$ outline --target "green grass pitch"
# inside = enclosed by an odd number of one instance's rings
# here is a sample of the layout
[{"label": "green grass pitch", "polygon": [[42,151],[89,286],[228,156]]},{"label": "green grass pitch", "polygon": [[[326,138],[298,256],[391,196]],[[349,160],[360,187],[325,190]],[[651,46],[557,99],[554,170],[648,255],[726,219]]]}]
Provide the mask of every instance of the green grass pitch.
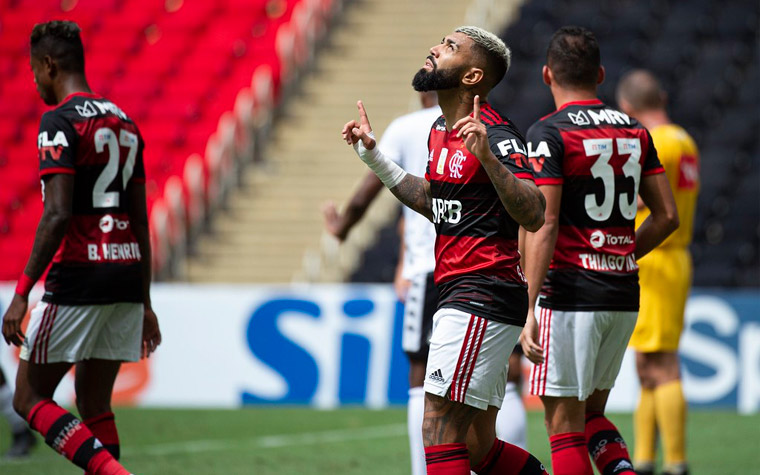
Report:
[{"label": "green grass pitch", "polygon": [[[122,446],[122,462],[137,475],[244,474],[268,475],[297,474],[366,474],[410,474],[406,433],[406,408],[382,410],[346,409],[331,411],[273,407],[238,410],[182,410],[120,409],[116,411]],[[760,460],[758,441],[760,434],[760,415],[742,416],[733,412],[693,411],[689,414],[688,449],[693,475],[723,475],[757,473]],[[4,475],[35,475],[82,474],[82,470],[72,466],[40,441],[30,458],[22,461],[0,461],[0,473]],[[550,460],[548,444],[540,413],[532,411],[529,415],[529,445],[532,452],[548,465]],[[614,414],[610,417],[630,444],[633,440],[630,414]],[[0,423],[0,452],[7,450],[10,435],[3,419]]]}]

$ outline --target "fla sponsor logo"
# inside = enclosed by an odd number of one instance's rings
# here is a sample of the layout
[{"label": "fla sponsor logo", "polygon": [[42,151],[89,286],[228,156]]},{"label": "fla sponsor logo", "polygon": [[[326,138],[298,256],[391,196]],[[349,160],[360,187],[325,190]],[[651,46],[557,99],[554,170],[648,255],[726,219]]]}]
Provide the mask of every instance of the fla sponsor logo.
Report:
[{"label": "fla sponsor logo", "polygon": [[39,157],[41,161],[45,161],[49,155],[52,161],[59,160],[64,148],[70,146],[63,131],[58,130],[51,140],[48,131],[43,131],[38,134],[38,145]]},{"label": "fla sponsor logo", "polygon": [[546,141],[540,141],[534,149],[534,145],[531,141],[527,144],[528,148],[528,159],[533,170],[537,173],[541,173],[545,162],[546,158],[551,158],[550,150]]}]

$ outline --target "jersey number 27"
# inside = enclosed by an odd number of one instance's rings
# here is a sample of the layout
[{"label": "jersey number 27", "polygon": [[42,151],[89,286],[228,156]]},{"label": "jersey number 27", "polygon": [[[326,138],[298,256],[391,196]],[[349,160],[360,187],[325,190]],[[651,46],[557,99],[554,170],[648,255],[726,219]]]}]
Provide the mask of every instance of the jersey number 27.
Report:
[{"label": "jersey number 27", "polygon": [[93,189],[93,208],[104,208],[119,207],[119,191],[106,191],[117,177],[119,171],[120,155],[120,145],[128,149],[127,157],[121,175],[122,189],[125,189],[133,173],[138,147],[138,139],[137,135],[128,131],[121,129],[118,135],[110,128],[104,127],[98,129],[94,135],[94,140],[96,152],[101,153],[108,147],[109,158],[107,163],[95,182]]}]

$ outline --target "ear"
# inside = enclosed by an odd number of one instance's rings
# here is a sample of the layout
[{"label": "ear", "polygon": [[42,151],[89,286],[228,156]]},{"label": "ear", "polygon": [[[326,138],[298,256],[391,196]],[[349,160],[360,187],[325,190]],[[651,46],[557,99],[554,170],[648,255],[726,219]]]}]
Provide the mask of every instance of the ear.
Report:
[{"label": "ear", "polygon": [[468,70],[461,80],[464,85],[469,87],[474,86],[482,82],[484,75],[483,69],[473,67]]},{"label": "ear", "polygon": [[599,69],[597,83],[597,85],[601,85],[603,82],[605,78],[605,68],[602,66],[600,66]]},{"label": "ear", "polygon": [[549,65],[544,65],[542,69],[542,75],[543,81],[546,85],[551,87],[551,86],[553,82],[553,76],[551,71],[548,66]]},{"label": "ear", "polygon": [[43,70],[47,73],[49,77],[54,78],[57,73],[57,63],[53,60],[51,56],[47,55],[42,58],[41,63],[43,67]]}]

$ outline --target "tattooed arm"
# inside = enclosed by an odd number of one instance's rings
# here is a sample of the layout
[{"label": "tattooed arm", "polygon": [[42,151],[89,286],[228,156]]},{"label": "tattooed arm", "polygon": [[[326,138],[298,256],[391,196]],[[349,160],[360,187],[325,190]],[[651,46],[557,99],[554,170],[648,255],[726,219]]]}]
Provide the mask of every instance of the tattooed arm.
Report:
[{"label": "tattooed arm", "polygon": [[389,190],[405,205],[424,216],[431,221],[433,220],[432,209],[431,203],[432,203],[430,184],[425,178],[415,176],[410,174],[406,174],[399,184]]},{"label": "tattooed arm", "polygon": [[479,96],[475,95],[474,100],[473,114],[457,121],[453,128],[459,136],[464,138],[464,143],[468,150],[478,158],[494,186],[504,207],[515,220],[519,224],[529,231],[534,232],[541,228],[544,222],[545,201],[542,194],[531,180],[523,180],[514,175],[492,152],[486,127],[480,118],[480,105]]}]

